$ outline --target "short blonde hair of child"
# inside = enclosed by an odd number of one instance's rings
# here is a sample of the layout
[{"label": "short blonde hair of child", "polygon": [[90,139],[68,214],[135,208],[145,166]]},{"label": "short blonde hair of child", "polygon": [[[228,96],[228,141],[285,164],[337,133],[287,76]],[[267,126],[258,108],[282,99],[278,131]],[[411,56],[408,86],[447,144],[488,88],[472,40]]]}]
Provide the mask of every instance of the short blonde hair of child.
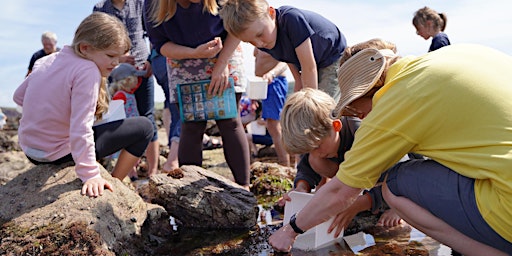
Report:
[{"label": "short blonde hair of child", "polygon": [[269,5],[267,1],[263,0],[224,0],[220,3],[221,7],[219,14],[223,21],[223,25],[227,32],[236,36],[240,34],[246,30],[249,24],[262,19],[268,15],[269,15],[268,11]]},{"label": "short blonde hair of child", "polygon": [[305,88],[300,91],[293,93],[286,101],[281,114],[282,138],[285,149],[291,154],[302,154],[307,153],[318,147],[321,139],[329,135],[334,119],[331,118],[331,112],[335,107],[335,102],[333,98],[326,93],[320,90],[309,88]]},{"label": "short blonde hair of child", "polygon": [[133,85],[137,85],[138,81],[138,77],[136,76],[130,76],[118,81],[110,83],[109,86],[109,92],[112,97],[116,92],[123,90],[126,91],[130,91],[136,86],[131,86]]},{"label": "short blonde hair of child", "polygon": [[[84,54],[80,51],[80,44],[88,44],[97,50],[106,50],[116,46],[122,49],[124,53],[128,52],[131,47],[131,42],[124,24],[117,18],[102,12],[93,12],[81,22],[77,29],[71,46],[77,55],[85,58]],[[109,99],[106,86],[106,78],[104,77],[101,82],[98,99],[96,107],[95,115],[97,119],[101,119],[102,115],[108,111]]]}]

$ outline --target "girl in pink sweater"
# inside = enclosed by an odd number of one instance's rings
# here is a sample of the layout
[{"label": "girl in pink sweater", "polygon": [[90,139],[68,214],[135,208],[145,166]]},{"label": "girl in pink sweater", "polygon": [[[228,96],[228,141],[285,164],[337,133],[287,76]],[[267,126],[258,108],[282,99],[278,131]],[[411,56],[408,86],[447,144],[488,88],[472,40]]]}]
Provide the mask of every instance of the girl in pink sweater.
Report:
[{"label": "girl in pink sweater", "polygon": [[35,164],[58,164],[74,160],[77,175],[83,182],[81,194],[96,197],[102,195],[105,188],[113,191],[112,185],[101,177],[97,160],[122,149],[117,163],[112,172],[113,177],[123,179],[142,155],[154,133],[151,122],[146,117],[134,117],[93,126],[95,120],[100,120],[108,108],[108,97],[106,91],[106,79],[115,66],[119,65],[119,58],[130,50],[130,41],[124,25],[116,18],[107,14],[97,12],[86,17],[76,30],[72,45],[64,47],[61,51],[42,58],[36,63],[33,71],[17,89],[13,97],[15,102],[24,108],[18,132],[19,143],[29,160]]}]

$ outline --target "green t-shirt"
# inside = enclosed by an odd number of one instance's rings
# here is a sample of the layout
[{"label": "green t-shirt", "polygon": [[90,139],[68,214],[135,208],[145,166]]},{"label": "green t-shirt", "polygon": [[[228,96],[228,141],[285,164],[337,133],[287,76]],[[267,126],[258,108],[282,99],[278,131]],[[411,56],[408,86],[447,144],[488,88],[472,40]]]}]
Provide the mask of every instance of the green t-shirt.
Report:
[{"label": "green t-shirt", "polygon": [[356,133],[353,148],[345,155],[345,161],[340,166],[337,176],[343,183],[356,188],[365,188],[372,187],[383,172],[392,166],[406,153],[415,152],[431,158],[461,174],[475,179],[475,192],[479,211],[490,226],[505,239],[512,242],[512,170],[512,80],[507,76],[512,74],[512,57],[492,49],[474,45],[451,45],[419,57],[406,57],[393,64],[388,71],[385,84],[374,97],[372,110],[364,120]]}]

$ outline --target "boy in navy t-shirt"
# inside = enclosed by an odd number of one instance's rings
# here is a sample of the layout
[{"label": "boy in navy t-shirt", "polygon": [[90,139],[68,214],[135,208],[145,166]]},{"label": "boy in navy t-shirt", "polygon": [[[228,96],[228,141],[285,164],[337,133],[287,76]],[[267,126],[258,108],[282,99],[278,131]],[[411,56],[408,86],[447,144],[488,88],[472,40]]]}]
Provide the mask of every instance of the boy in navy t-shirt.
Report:
[{"label": "boy in navy t-shirt", "polygon": [[336,71],[339,65],[339,60],[346,46],[346,39],[335,24],[324,17],[314,12],[300,9],[290,6],[283,6],[276,9],[272,7],[264,0],[227,0],[223,4],[219,13],[223,21],[225,29],[231,34],[243,41],[248,42],[271,55],[277,60],[287,63],[295,79],[294,92],[308,87],[322,90],[338,101],[340,95]]}]

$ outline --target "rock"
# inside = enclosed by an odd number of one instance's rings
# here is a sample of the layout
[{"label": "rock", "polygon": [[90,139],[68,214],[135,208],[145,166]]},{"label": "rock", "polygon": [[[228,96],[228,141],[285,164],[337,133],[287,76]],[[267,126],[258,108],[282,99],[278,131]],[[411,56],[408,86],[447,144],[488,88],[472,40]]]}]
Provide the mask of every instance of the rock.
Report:
[{"label": "rock", "polygon": [[13,151],[11,152],[0,153],[0,185],[3,185],[14,178],[21,173],[26,171],[34,166],[26,157],[24,153],[19,151]]},{"label": "rock", "polygon": [[258,215],[258,209],[256,199],[252,193],[247,191],[242,187],[232,181],[217,174],[196,166],[182,166],[183,178],[174,178],[165,174],[161,174],[155,175],[149,179],[149,191],[152,195],[152,202],[163,206],[168,212],[172,216],[180,220],[184,227],[223,229],[247,229],[255,227]]},{"label": "rock", "polygon": [[104,252],[123,250],[123,242],[131,237],[140,235],[141,227],[146,219],[148,207],[139,195],[117,179],[113,178],[104,168],[100,167],[102,176],[111,183],[114,188],[114,192],[106,190],[102,196],[95,198],[86,197],[79,194],[83,184],[77,177],[73,166],[69,166],[63,165],[42,165],[36,166],[20,174],[0,187],[0,194],[2,201],[0,208],[0,216],[1,224],[8,224],[18,230],[32,230],[31,232],[14,232],[13,234],[1,233],[2,251],[7,246],[5,236],[19,235],[18,239],[25,239],[30,235],[35,236],[36,241],[31,243],[40,243],[55,233],[46,231],[39,234],[34,234],[33,229],[43,231],[48,227],[64,231],[69,228],[76,229],[74,234],[92,234],[80,239],[79,243],[92,243],[92,241],[81,241],[90,237],[96,237]]},{"label": "rock", "polygon": [[1,131],[0,134],[0,153],[8,152],[13,151],[21,151],[21,149],[18,144],[18,141],[17,134],[11,131]]}]

